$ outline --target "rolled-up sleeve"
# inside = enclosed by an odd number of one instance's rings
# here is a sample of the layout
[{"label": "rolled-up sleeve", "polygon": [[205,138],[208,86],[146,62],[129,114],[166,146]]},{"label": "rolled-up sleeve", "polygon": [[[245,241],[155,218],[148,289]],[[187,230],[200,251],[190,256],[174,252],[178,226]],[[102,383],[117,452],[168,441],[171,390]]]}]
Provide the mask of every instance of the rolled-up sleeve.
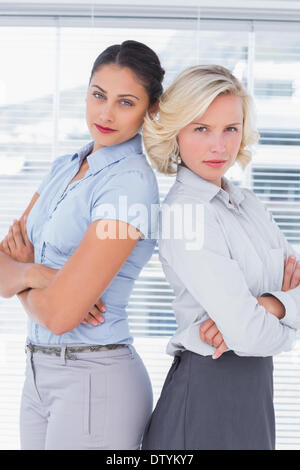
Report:
[{"label": "rolled-up sleeve", "polygon": [[[250,293],[244,274],[237,261],[231,258],[228,248],[217,219],[213,213],[206,204],[204,212],[204,243],[199,249],[191,249],[184,239],[172,239],[163,241],[163,245],[167,244],[168,248],[163,251],[167,261],[186,288],[198,303],[204,308],[208,315],[216,324],[229,348],[240,355],[268,356],[292,349],[295,338],[295,330],[283,324],[273,315],[260,306],[256,298]],[[198,329],[200,324],[194,325]]]}]

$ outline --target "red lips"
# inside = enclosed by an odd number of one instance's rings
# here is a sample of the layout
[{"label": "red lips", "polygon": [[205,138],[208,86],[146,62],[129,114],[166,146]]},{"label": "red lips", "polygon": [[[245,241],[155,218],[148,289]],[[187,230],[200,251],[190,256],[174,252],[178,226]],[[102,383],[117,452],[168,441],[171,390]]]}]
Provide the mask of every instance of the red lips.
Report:
[{"label": "red lips", "polygon": [[226,159],[225,162],[223,159],[222,161],[218,160],[211,160],[207,161],[204,161],[203,163],[211,167],[218,168],[222,166],[226,163]]},{"label": "red lips", "polygon": [[101,126],[95,123],[96,128],[101,132],[104,133],[111,133],[116,131],[117,130],[106,127]]}]

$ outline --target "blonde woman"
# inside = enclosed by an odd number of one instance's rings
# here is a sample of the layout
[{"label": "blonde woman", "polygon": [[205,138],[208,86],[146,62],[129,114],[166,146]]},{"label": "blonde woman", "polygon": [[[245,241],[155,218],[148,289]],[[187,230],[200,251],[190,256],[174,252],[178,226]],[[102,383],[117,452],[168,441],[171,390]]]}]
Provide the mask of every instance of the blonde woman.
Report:
[{"label": "blonde woman", "polygon": [[[229,70],[220,66],[210,65],[192,67],[184,71],[167,90],[162,97],[159,112],[153,120],[147,119],[144,128],[144,141],[149,157],[158,170],[165,174],[177,173],[176,180],[165,200],[162,209],[162,230],[159,243],[160,257],[166,277],[176,294],[173,306],[179,328],[168,344],[167,352],[175,356],[159,400],[144,434],[143,449],[275,449],[275,426],[273,400],[273,367],[272,356],[291,349],[300,323],[300,309],[299,264],[289,256],[300,257],[293,250],[265,207],[250,189],[236,187],[224,175],[236,161],[244,169],[251,160],[251,146],[259,139],[254,124],[252,99]],[[191,238],[192,231],[185,230],[190,225],[189,214],[192,214],[195,239]],[[175,212],[177,217],[168,217]]]}]

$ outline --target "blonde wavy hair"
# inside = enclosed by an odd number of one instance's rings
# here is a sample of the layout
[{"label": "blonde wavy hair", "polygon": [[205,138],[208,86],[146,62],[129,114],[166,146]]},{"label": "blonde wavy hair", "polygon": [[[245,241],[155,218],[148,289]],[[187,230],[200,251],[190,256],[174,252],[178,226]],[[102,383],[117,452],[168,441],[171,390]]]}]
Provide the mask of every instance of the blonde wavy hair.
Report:
[{"label": "blonde wavy hair", "polygon": [[227,94],[239,96],[242,100],[243,112],[243,128],[241,145],[236,160],[240,165],[242,169],[246,168],[252,157],[251,146],[258,141],[259,135],[256,129],[255,122],[254,104],[252,98],[246,91],[241,83],[227,68],[217,65],[199,65],[190,67],[183,71],[168,88],[161,97],[158,111],[153,117],[146,113],[143,129],[143,138],[146,151],[152,164],[159,172],[170,175],[176,173],[180,159],[180,154],[177,139],[178,132],[200,115],[202,115],[217,96]]}]

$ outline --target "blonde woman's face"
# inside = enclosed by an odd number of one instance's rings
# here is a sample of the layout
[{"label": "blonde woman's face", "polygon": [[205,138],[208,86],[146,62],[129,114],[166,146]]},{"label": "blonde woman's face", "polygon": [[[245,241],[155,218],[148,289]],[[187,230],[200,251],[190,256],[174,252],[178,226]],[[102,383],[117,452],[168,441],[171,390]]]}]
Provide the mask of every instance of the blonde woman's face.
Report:
[{"label": "blonde woman's face", "polygon": [[234,163],[238,154],[241,145],[243,126],[243,111],[241,98],[233,95],[219,95],[211,104],[202,116],[196,119],[181,130],[178,135],[178,142],[182,164],[187,167],[200,176],[221,187],[221,178]]}]

